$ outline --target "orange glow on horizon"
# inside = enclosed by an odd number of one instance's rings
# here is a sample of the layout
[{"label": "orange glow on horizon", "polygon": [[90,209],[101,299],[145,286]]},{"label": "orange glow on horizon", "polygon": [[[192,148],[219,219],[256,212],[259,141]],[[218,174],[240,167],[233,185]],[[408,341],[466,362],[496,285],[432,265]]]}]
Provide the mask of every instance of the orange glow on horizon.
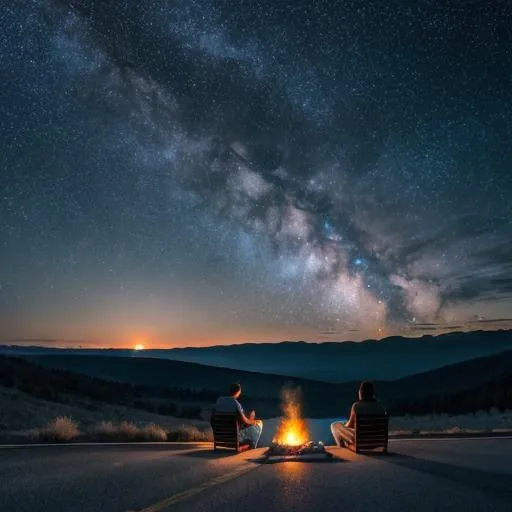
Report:
[{"label": "orange glow on horizon", "polygon": [[104,335],[93,332],[85,332],[83,336],[71,336],[69,332],[57,337],[48,336],[42,337],[7,337],[4,341],[0,340],[0,345],[27,346],[36,346],[58,348],[109,350],[133,350],[140,345],[143,350],[160,350],[191,347],[209,347],[221,345],[227,346],[249,343],[254,344],[304,341],[310,343],[318,343],[352,341],[356,342],[373,339],[380,340],[392,335],[403,336],[410,338],[420,338],[426,334],[435,336],[455,331],[464,332],[477,330],[496,331],[512,328],[512,323],[503,322],[498,324],[466,325],[451,329],[440,328],[435,332],[430,332],[404,330],[395,332],[383,326],[380,334],[377,330],[345,331],[335,331],[331,334],[318,334],[318,329],[299,328],[288,331],[280,329],[271,332],[257,329],[249,328],[242,330],[234,329],[230,332],[225,330],[221,333],[212,330],[206,335],[202,335],[195,329],[191,332],[178,331],[170,333],[150,332],[139,332],[135,329],[126,329],[119,333],[113,334],[106,331]]}]

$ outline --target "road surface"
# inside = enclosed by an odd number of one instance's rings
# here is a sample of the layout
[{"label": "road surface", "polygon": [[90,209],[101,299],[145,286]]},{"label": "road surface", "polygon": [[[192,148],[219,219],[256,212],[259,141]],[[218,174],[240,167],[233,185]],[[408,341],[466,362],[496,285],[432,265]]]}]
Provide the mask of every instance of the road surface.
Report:
[{"label": "road surface", "polygon": [[363,511],[425,511],[448,510],[481,511],[512,511],[512,438],[480,439],[418,440],[396,440],[390,442],[391,456],[358,456],[344,449],[330,448],[337,462],[290,462],[269,464],[260,462],[263,449],[236,455],[226,452],[214,454],[209,445],[167,445],[65,446],[0,448],[0,508],[2,512],[118,512],[138,511],[149,512],[182,511],[213,512],[239,511],[278,512],[289,510],[301,512],[338,511],[344,508]]}]

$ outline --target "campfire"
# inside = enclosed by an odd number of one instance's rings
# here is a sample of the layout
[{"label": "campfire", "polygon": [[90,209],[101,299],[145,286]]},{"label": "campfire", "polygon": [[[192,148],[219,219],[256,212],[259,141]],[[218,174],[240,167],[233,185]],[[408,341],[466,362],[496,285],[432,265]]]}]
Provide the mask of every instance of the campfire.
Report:
[{"label": "campfire", "polygon": [[301,392],[300,388],[286,388],[281,392],[282,400],[282,407],[283,415],[279,424],[271,445],[267,453],[267,458],[272,459],[281,459],[285,460],[301,458],[311,458],[319,455],[323,458],[330,456],[325,451],[323,443],[311,441],[307,420],[302,417],[301,410]]},{"label": "campfire", "polygon": [[292,447],[297,447],[306,443],[309,439],[309,431],[307,421],[301,417],[301,398],[299,389],[285,389],[282,393],[282,404],[283,416],[281,420],[276,433],[273,439],[273,444]]}]

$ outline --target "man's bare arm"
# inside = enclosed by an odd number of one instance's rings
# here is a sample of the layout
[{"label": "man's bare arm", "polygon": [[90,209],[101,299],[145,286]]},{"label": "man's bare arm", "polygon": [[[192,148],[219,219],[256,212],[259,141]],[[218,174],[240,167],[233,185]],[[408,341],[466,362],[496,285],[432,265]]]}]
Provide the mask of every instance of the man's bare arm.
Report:
[{"label": "man's bare arm", "polygon": [[239,413],[239,415],[241,422],[242,423],[249,426],[256,425],[258,422],[259,421],[255,419],[255,415],[251,414],[250,417],[245,416],[245,414],[243,413]]},{"label": "man's bare arm", "polygon": [[345,424],[345,427],[350,428],[355,428],[355,407],[353,404],[352,406],[349,419]]}]

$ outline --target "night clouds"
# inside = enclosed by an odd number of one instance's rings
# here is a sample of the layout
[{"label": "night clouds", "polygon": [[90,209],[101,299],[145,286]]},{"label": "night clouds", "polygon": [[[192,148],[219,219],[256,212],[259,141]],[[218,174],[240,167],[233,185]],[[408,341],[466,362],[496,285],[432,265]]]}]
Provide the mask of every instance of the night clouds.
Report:
[{"label": "night clouds", "polygon": [[[2,12],[1,23],[8,36],[1,49],[5,81],[1,102],[1,135],[5,152],[2,176],[2,297],[0,314],[7,321],[4,336],[56,336],[120,340],[139,329],[159,341],[207,342],[235,339],[323,338],[320,332],[333,332],[329,339],[351,338],[355,328],[365,337],[448,324],[469,325],[474,317],[501,317],[510,306],[512,229],[511,56],[510,8],[506,2],[390,2],[315,2],[187,2],[77,2],[36,2]],[[62,303],[67,311],[66,327],[58,327]],[[85,330],[84,310],[90,319]]]}]

